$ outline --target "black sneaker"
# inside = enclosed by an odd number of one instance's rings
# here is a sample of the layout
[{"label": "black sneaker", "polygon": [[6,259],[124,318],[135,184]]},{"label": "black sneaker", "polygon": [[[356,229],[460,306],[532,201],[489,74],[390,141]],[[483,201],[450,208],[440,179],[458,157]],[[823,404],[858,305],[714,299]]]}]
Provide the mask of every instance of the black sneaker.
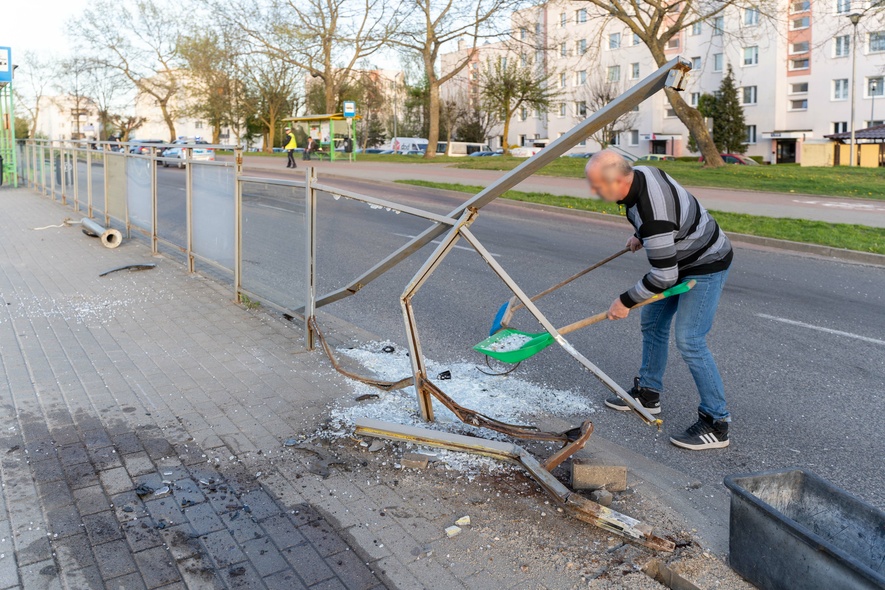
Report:
[{"label": "black sneaker", "polygon": [[729,447],[730,441],[728,435],[729,424],[727,422],[715,420],[699,410],[699,420],[682,434],[670,437],[670,442],[679,447],[692,450],[702,450]]},{"label": "black sneaker", "polygon": [[[643,388],[639,386],[639,377],[634,378],[634,386],[628,393],[642,405],[650,414],[655,415],[661,413],[660,400],[660,393],[647,388]],[[618,396],[613,396],[605,400],[605,405],[610,408],[619,411],[631,411],[632,409],[627,402]]]}]

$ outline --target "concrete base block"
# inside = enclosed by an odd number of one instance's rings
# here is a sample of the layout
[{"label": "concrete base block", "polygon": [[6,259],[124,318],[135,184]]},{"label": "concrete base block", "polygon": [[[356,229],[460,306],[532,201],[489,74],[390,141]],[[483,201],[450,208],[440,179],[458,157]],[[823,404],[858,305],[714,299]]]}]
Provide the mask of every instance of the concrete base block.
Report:
[{"label": "concrete base block", "polygon": [[588,490],[605,489],[611,492],[625,491],[627,485],[626,479],[627,473],[627,466],[619,465],[603,464],[597,461],[582,459],[573,459],[571,463],[572,467],[572,488],[576,490]]}]

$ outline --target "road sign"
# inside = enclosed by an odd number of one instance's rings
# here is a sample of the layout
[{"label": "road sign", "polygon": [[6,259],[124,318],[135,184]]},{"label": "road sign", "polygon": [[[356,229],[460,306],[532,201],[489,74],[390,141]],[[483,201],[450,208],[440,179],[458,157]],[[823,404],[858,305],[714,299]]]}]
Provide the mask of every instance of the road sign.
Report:
[{"label": "road sign", "polygon": [[351,118],[355,117],[356,113],[356,105],[354,101],[344,101],[343,106],[343,114],[345,118]]},{"label": "road sign", "polygon": [[0,82],[12,82],[13,67],[11,55],[11,49],[8,47],[0,47]]}]

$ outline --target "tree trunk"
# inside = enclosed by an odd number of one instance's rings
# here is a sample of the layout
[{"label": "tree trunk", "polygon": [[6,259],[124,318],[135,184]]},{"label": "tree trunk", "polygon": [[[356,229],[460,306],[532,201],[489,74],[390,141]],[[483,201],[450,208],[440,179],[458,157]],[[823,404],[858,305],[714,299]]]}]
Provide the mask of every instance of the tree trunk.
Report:
[{"label": "tree trunk", "polygon": [[176,137],[176,133],[175,129],[174,122],[169,112],[167,107],[167,103],[164,101],[159,103],[164,120],[166,122],[170,135],[170,143],[175,141]]},{"label": "tree trunk", "polygon": [[691,107],[685,102],[680,93],[668,87],[665,92],[675,112],[694,138],[704,158],[705,167],[719,167],[724,165],[722,158],[706,127],[703,115],[696,109]]},{"label": "tree trunk", "polygon": [[425,152],[424,159],[431,159],[436,157],[436,149],[439,137],[440,111],[439,113],[440,92],[439,83],[433,76],[428,83],[428,93],[429,97],[428,104],[428,144]]},{"label": "tree trunk", "polygon": [[510,123],[512,118],[512,114],[510,110],[506,109],[504,114],[503,129],[503,137],[502,141],[503,153],[504,156],[510,156],[509,139],[509,135]]},{"label": "tree trunk", "polygon": [[31,123],[30,138],[35,138],[37,130],[38,118],[40,109],[39,108],[39,102],[40,98],[38,97],[36,106],[35,106],[33,119]]}]

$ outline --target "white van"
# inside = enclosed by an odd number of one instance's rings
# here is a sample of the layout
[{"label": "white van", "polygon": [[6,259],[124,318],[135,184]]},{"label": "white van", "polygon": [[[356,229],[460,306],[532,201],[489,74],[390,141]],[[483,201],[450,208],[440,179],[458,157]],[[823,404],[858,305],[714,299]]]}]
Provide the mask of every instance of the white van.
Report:
[{"label": "white van", "polygon": [[449,156],[459,157],[468,156],[477,152],[493,152],[488,144],[471,142],[456,142],[458,141],[448,142],[442,141],[437,143],[437,153]]},{"label": "white van", "polygon": [[428,143],[428,139],[413,137],[393,137],[386,148],[398,153],[420,152],[422,153],[426,150]]}]

